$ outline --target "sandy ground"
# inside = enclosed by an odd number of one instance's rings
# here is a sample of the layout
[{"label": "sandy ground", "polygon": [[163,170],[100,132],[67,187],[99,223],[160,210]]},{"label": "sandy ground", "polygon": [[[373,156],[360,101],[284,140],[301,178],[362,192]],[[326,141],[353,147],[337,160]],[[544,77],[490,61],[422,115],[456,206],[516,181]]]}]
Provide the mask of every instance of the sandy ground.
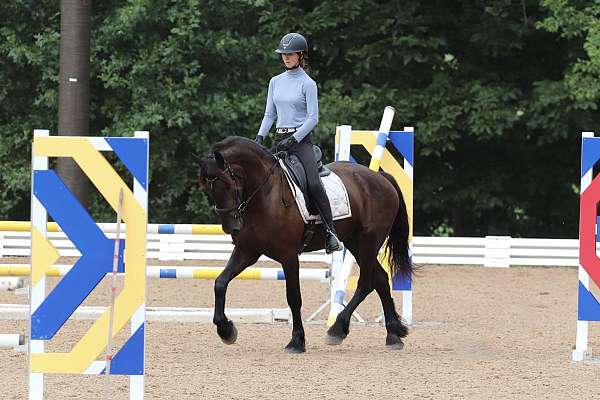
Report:
[{"label": "sandy ground", "polygon": [[[340,347],[330,347],[323,343],[325,312],[319,316],[321,322],[306,324],[307,354],[289,355],[281,351],[291,335],[291,325],[283,323],[272,325],[238,325],[239,337],[236,345],[228,346],[221,343],[211,324],[151,323],[147,324],[146,399],[491,399],[600,399],[600,364],[570,362],[575,339],[577,270],[569,268],[531,268],[486,269],[479,267],[444,266],[424,266],[414,282],[414,321],[403,351],[387,351],[384,346],[385,329],[378,324],[352,325],[350,335]],[[147,297],[149,306],[213,307],[212,282],[187,280],[149,280]],[[259,282],[241,281],[230,284],[228,307],[286,307],[284,282]],[[27,399],[27,359],[25,354],[9,350],[0,350],[0,399]],[[85,376],[47,375],[46,399],[100,399],[103,378]],[[326,285],[306,281],[303,285],[304,317],[308,316],[329,296]],[[71,322],[48,348],[67,349],[83,333],[88,322]],[[373,293],[358,310],[364,317],[372,320],[379,314],[380,304]],[[125,377],[111,379],[114,399],[128,399]],[[26,322],[0,321],[0,333],[25,332]],[[0,303],[26,303],[26,299],[17,297],[14,293],[0,292]],[[600,348],[600,325],[593,325],[590,334],[592,347]],[[106,304],[107,292],[103,289],[85,304]]]}]

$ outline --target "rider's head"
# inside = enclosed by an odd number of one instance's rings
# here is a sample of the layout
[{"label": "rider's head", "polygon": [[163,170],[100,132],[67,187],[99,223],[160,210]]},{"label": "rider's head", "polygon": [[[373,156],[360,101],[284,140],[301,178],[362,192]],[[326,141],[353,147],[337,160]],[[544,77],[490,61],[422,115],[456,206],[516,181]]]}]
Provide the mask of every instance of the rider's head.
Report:
[{"label": "rider's head", "polygon": [[298,33],[288,33],[281,38],[278,48],[274,51],[281,54],[284,65],[287,70],[291,70],[300,67],[304,67],[306,57],[308,50],[308,44],[304,36]]}]

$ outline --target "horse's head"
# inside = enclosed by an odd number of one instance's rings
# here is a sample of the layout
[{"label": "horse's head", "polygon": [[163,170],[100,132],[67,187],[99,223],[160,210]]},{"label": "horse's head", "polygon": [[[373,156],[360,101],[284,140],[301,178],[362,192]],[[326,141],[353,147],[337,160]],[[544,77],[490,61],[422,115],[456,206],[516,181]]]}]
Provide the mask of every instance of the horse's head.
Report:
[{"label": "horse's head", "polygon": [[204,160],[200,160],[199,173],[199,185],[206,192],[213,203],[215,210],[221,218],[223,230],[227,233],[237,235],[243,226],[243,215],[246,208],[256,193],[256,191],[247,198],[242,197],[247,192],[246,179],[254,171],[246,171],[253,168],[262,157],[272,157],[265,149],[248,139],[237,137],[230,137],[214,145],[209,156]]},{"label": "horse's head", "polygon": [[243,223],[242,217],[243,209],[241,196],[243,189],[241,179],[241,175],[233,169],[220,152],[216,151],[207,157],[207,159],[200,162],[199,175],[199,183],[202,189],[207,193],[213,204],[215,210],[221,218],[223,230],[229,234],[235,235],[241,230]]}]

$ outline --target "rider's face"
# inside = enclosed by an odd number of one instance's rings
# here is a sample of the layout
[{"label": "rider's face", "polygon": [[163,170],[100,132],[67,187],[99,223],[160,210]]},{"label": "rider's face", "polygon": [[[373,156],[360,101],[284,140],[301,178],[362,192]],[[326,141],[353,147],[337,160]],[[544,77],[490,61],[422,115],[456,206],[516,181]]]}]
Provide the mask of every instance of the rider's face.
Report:
[{"label": "rider's face", "polygon": [[289,53],[285,54],[282,54],[282,59],[284,63],[287,68],[292,68],[296,67],[299,63],[300,58],[299,53]]}]

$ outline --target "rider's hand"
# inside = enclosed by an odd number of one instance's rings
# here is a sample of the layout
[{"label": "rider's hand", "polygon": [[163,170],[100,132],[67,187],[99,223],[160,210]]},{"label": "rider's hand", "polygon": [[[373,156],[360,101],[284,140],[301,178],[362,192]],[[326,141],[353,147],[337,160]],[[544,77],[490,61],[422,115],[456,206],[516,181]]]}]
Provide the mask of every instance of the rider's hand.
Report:
[{"label": "rider's hand", "polygon": [[295,145],[299,143],[298,142],[294,136],[291,136],[281,141],[277,146],[277,151],[287,151]]},{"label": "rider's hand", "polygon": [[257,134],[256,138],[254,140],[257,144],[262,145],[263,143],[264,137],[261,135]]}]

